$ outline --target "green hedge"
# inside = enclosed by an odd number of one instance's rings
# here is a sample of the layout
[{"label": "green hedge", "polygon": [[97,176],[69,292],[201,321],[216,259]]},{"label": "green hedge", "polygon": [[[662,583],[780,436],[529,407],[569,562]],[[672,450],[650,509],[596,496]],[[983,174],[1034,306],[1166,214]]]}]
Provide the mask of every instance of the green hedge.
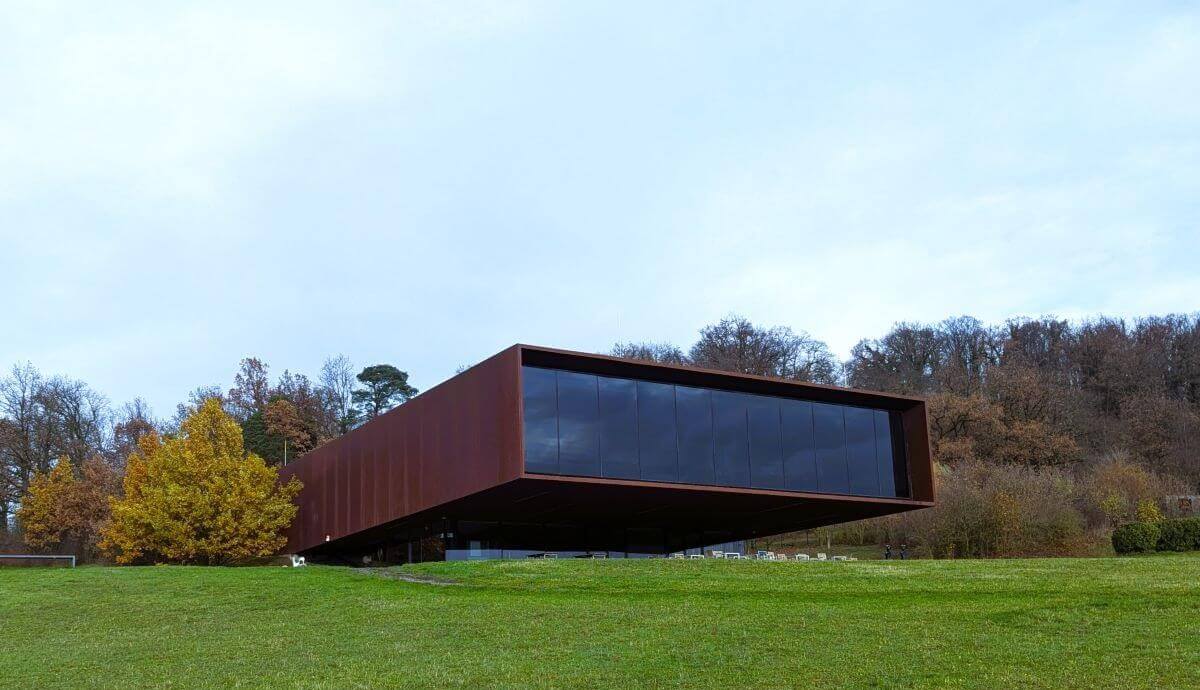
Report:
[{"label": "green hedge", "polygon": [[1175,518],[1161,521],[1158,525],[1160,533],[1157,545],[1157,551],[1188,551],[1200,549],[1200,518]]},{"label": "green hedge", "polygon": [[1123,525],[1114,530],[1112,537],[1113,548],[1118,554],[1145,553],[1156,551],[1185,551],[1200,550],[1200,518],[1175,518],[1160,521],[1156,523],[1138,522]]},{"label": "green hedge", "polygon": [[1112,535],[1112,541],[1114,549],[1118,554],[1143,553],[1148,553],[1156,550],[1160,535],[1160,531],[1157,524],[1136,522],[1123,525],[1115,529]]}]

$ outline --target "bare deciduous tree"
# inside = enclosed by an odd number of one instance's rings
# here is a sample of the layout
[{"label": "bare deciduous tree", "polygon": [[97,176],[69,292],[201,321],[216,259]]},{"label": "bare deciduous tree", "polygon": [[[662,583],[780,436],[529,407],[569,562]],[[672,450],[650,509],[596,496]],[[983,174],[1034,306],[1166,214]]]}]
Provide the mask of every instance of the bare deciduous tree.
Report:
[{"label": "bare deciduous tree", "polygon": [[630,342],[628,343],[617,343],[610,352],[614,356],[629,359],[658,363],[677,364],[687,364],[687,359],[682,350],[676,346],[668,343],[642,342]]},{"label": "bare deciduous tree", "polygon": [[44,378],[31,363],[12,367],[9,375],[0,381],[0,529],[6,528],[8,519],[35,472],[47,473],[58,457],[68,457],[76,469],[86,459],[106,453],[111,413],[106,398],[82,382],[64,377]]},{"label": "bare deciduous tree", "polygon": [[698,366],[742,373],[822,383],[837,383],[840,365],[824,343],[814,339],[804,332],[794,332],[788,327],[759,328],[743,317],[731,316],[701,330],[698,342],[693,345],[689,353],[690,362]]},{"label": "bare deciduous tree", "polygon": [[114,465],[123,468],[126,460],[137,447],[138,441],[144,436],[158,430],[158,426],[155,422],[148,404],[142,398],[136,398],[132,401],[125,404],[115,417],[113,422],[111,457]]},{"label": "bare deciduous tree", "polygon": [[196,388],[189,393],[187,402],[179,403],[176,408],[176,413],[173,419],[166,423],[164,431],[172,433],[179,429],[183,421],[200,409],[208,400],[217,400],[223,407],[227,404],[220,386],[213,385],[211,386],[201,386]]},{"label": "bare deciduous tree", "polygon": [[327,436],[334,437],[346,433],[353,425],[353,393],[356,383],[356,374],[354,366],[347,356],[340,354],[334,357],[327,358],[323,364],[319,378],[320,386],[319,391],[327,411],[326,418],[327,427],[325,431]]},{"label": "bare deciduous tree", "polygon": [[846,367],[848,384],[854,387],[885,391],[922,394],[935,389],[935,377],[941,367],[939,340],[937,333],[932,327],[906,323],[899,323],[887,334],[879,340],[862,340],[851,350],[851,358]]},{"label": "bare deciduous tree", "polygon": [[256,412],[263,412],[269,400],[270,390],[267,365],[257,358],[245,358],[240,363],[238,371],[234,378],[234,386],[227,394],[227,411],[238,423],[243,422]]}]

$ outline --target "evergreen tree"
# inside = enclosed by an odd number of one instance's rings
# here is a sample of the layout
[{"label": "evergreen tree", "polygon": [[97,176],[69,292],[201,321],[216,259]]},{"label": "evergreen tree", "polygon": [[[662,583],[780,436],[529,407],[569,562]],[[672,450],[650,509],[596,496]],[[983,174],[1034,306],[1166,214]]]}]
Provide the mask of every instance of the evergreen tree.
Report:
[{"label": "evergreen tree", "polygon": [[366,387],[353,391],[352,398],[362,417],[368,421],[417,395],[418,390],[408,384],[408,374],[391,365],[385,363],[367,367],[357,375],[357,380]]},{"label": "evergreen tree", "polygon": [[283,462],[284,448],[284,442],[281,436],[271,433],[269,429],[262,411],[256,411],[240,425],[242,430],[246,452],[260,456],[270,464],[279,464]]}]

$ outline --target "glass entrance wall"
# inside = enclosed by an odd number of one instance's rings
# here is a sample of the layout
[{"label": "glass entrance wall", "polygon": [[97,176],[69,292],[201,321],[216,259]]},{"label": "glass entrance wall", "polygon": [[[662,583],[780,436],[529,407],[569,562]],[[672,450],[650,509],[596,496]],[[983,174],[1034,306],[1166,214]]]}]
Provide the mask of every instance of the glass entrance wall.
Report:
[{"label": "glass entrance wall", "polygon": [[344,564],[400,564],[450,560],[516,559],[545,557],[566,558],[640,558],[659,557],[672,553],[706,553],[714,549],[726,552],[745,553],[745,543],[728,530],[696,530],[647,525],[586,524],[575,522],[505,522],[447,518],[442,518],[427,523],[392,528],[379,541],[363,543],[309,555],[311,561]]},{"label": "glass entrance wall", "polygon": [[525,452],[525,471],[535,473],[885,497],[907,497],[909,492],[899,413],[884,410],[612,377],[523,365]]},{"label": "glass entrance wall", "polygon": [[[732,534],[722,531],[689,531],[677,532],[657,527],[594,526],[575,524],[503,523],[483,521],[456,520],[447,522],[441,537],[444,544],[444,554],[439,560],[516,559],[549,555],[561,558],[581,557],[640,558],[660,556],[670,553],[703,553],[714,548],[727,552],[745,553],[745,541],[731,541]],[[693,544],[714,544],[699,547]]]}]

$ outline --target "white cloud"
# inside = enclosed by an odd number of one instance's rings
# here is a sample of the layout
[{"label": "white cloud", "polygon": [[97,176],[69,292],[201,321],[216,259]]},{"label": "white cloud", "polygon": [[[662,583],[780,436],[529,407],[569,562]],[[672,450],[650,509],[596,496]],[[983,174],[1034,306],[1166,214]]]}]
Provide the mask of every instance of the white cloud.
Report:
[{"label": "white cloud", "polygon": [[88,17],[96,22],[81,26],[71,20],[72,9],[15,13],[7,18],[9,51],[21,55],[14,72],[0,79],[13,105],[2,113],[6,166],[2,186],[9,198],[61,185],[98,186],[96,200],[118,191],[117,202],[124,201],[124,195],[209,200],[218,196],[221,170],[228,161],[315,102],[360,93],[369,86],[366,68],[354,45],[313,21],[288,23],[284,17],[246,16],[219,9],[196,9],[137,19],[133,13]]},{"label": "white cloud", "polygon": [[0,46],[0,85],[7,103],[0,111],[0,201],[64,185],[77,185],[93,202],[127,204],[125,195],[213,203],[231,192],[223,186],[229,170],[266,140],[287,134],[297,123],[333,108],[401,95],[408,84],[430,67],[419,60],[421,51],[444,42],[469,40],[506,28],[525,15],[524,6],[456,5],[424,2],[400,6],[389,12],[367,6],[242,3],[73,7],[65,4],[37,3],[0,10]]},{"label": "white cloud", "polygon": [[1023,314],[1148,313],[1196,308],[1200,175],[1197,15],[1088,6],[989,15],[967,5],[818,12],[790,2],[743,13],[647,4],[636,13],[603,5],[428,2],[398,4],[2,5],[0,11],[0,275],[14,298],[6,316],[18,331],[0,339],[0,362],[25,359],[87,379],[120,399],[147,392],[164,409],[194,385],[221,381],[237,358],[254,353],[281,368],[313,370],[326,353],[401,363],[422,388],[463,363],[518,340],[587,349],[642,337],[688,343],[699,326],[734,311],[766,324],[804,328],[843,355],[858,338],[879,335],[895,320],[935,320],[965,312],[988,320]]},{"label": "white cloud", "polygon": [[[1144,27],[1120,25],[1122,18],[1077,8],[1022,31],[1023,39],[981,54],[982,64],[941,74],[937,86],[918,79],[834,91],[823,108],[843,115],[816,128],[809,121],[762,141],[762,149],[742,151],[737,164],[713,177],[695,221],[704,230],[699,244],[718,248],[704,266],[715,277],[702,292],[709,315],[731,302],[762,321],[791,323],[823,337],[843,355],[858,338],[877,335],[897,320],[935,320],[962,312],[993,320],[1049,312],[1078,316],[1101,312],[1126,314],[1195,309],[1195,269],[1173,264],[1172,252],[1194,253],[1198,236],[1195,206],[1178,202],[1200,191],[1196,118],[1180,129],[1180,114],[1200,112],[1200,31],[1194,17],[1169,17]],[[1125,30],[1134,37],[1127,44],[1087,39]]]}]

